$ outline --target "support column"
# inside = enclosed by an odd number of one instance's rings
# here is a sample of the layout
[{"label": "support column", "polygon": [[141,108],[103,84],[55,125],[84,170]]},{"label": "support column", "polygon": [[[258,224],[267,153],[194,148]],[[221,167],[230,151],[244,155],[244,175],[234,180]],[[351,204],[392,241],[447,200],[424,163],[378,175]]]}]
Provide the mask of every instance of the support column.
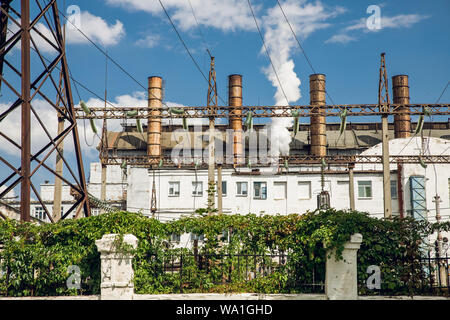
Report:
[{"label": "support column", "polygon": [[355,210],[355,197],[354,178],[354,169],[355,165],[354,163],[350,163],[348,164],[349,172],[349,190],[350,208],[351,210]]},{"label": "support column", "polygon": [[[105,164],[101,164],[101,195],[100,199],[104,202],[106,201],[106,191],[107,173],[107,167]],[[104,211],[102,208],[102,213],[104,213]]]},{"label": "support column", "polygon": [[[439,285],[442,287],[446,287],[447,285],[448,274],[446,266],[444,262],[444,260],[438,260],[438,264],[439,268],[438,267],[439,276],[437,277],[439,280]],[[443,240],[442,235],[439,229],[437,231],[437,239],[436,237],[437,244],[437,248],[436,257],[441,259],[445,257],[444,256],[442,248],[443,244]],[[439,223],[441,222],[440,208],[440,204],[441,200],[439,195],[437,193],[434,198],[436,213],[436,222]]]},{"label": "support column", "polygon": [[[326,156],[327,152],[326,145],[327,144],[326,137],[326,123],[325,110],[319,107],[312,110],[313,114],[310,119],[311,150],[311,155],[315,156],[322,157]],[[314,106],[320,106],[326,104],[326,76],[323,74],[311,74],[310,77],[310,104]]]},{"label": "support column", "polygon": [[[60,220],[62,215],[61,213],[62,201],[62,180],[57,176],[55,176],[54,194],[53,209],[52,211],[53,219],[56,222]],[[63,176],[63,160],[60,154],[63,155],[64,149],[64,140],[62,140],[58,146],[56,150],[60,151],[56,153],[56,166],[55,171],[58,175]],[[62,133],[64,129],[64,118],[58,115],[58,135]]]},{"label": "support column", "polygon": [[223,214],[222,199],[223,201],[222,192],[223,192],[222,187],[222,164],[218,164],[217,168],[218,172],[217,190],[218,194],[218,204],[217,202],[218,213],[219,215]]},{"label": "support column", "polygon": [[242,115],[242,109],[237,109],[232,107],[242,107],[243,102],[242,91],[242,75],[229,75],[229,104],[230,108],[229,117],[230,125],[233,130],[234,136],[233,141],[233,145],[234,163],[236,164],[240,163],[241,164],[245,162],[244,146],[243,141],[243,133],[242,118],[238,117],[234,117],[234,115]]},{"label": "support column", "polygon": [[383,173],[383,190],[384,212],[384,218],[390,218],[392,215],[391,191],[390,186],[390,173],[389,150],[389,146],[388,125],[388,116],[382,116],[382,151]]},{"label": "support column", "polygon": [[[138,242],[137,238],[131,234],[124,235],[122,244],[119,243],[120,239],[118,234],[106,234],[100,240],[96,240],[96,245],[100,254],[101,264],[101,300],[132,300],[134,293],[134,285],[133,280],[134,274],[132,264],[133,254],[125,251],[131,249],[136,249]],[[119,248],[125,244],[125,249]]]},{"label": "support column", "polygon": [[208,214],[211,215],[215,212],[213,212],[215,205],[215,148],[215,121],[213,117],[210,117],[209,122],[209,143],[208,147],[209,151],[208,162],[208,206],[209,210]]},{"label": "support column", "polygon": [[31,186],[30,173],[31,137],[31,115],[30,92],[30,0],[21,0],[21,26],[22,30],[21,43],[21,96],[22,103],[21,114],[21,177],[22,175],[21,184],[20,210],[21,214],[21,221],[30,222],[30,190]]},{"label": "support column", "polygon": [[[397,75],[392,77],[393,87],[393,104],[410,104],[410,98],[408,80],[408,75]],[[396,110],[400,112],[406,112],[403,114],[394,114],[394,126],[395,138],[409,138],[411,135],[411,126],[410,111],[408,107],[401,107]]]},{"label": "support column", "polygon": [[155,159],[159,159],[162,155],[161,150],[161,118],[157,117],[161,114],[162,100],[162,77],[153,76],[148,78],[148,106],[150,115],[148,119],[148,125],[147,129],[148,133],[147,148],[147,155],[156,163],[157,163]]},{"label": "support column", "polygon": [[362,235],[358,233],[351,236],[350,241],[344,244],[344,249],[342,253],[342,259],[337,261],[336,260],[336,251],[334,250],[326,253],[326,268],[325,291],[328,300],[358,300],[357,269],[357,252],[359,249],[362,242]]}]

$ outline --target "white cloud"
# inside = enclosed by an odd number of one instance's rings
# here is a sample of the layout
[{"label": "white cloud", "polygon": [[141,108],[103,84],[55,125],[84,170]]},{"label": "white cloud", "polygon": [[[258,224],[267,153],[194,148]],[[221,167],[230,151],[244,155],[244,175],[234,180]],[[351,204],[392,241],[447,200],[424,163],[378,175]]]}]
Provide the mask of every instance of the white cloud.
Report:
[{"label": "white cloud", "polygon": [[333,36],[324,42],[328,43],[346,43],[357,40],[356,36],[350,36],[349,33],[354,32],[361,31],[365,33],[376,32],[380,32],[386,29],[392,29],[409,28],[421,21],[430,17],[429,15],[413,14],[400,14],[398,15],[389,17],[387,16],[381,15],[381,29],[371,29],[367,28],[367,18],[362,18],[358,20],[354,21],[348,26],[344,28],[338,33]]},{"label": "white cloud", "polygon": [[[213,27],[223,31],[250,30],[254,30],[255,27],[246,1],[236,0],[190,0],[199,24],[209,27]],[[186,31],[196,26],[196,22],[192,14],[192,11],[188,1],[172,0],[164,0],[163,3],[167,10],[169,10],[171,17],[177,25],[184,31]],[[108,4],[121,7],[130,10],[134,10],[147,12],[156,15],[164,14],[159,1],[151,0],[105,0]]]},{"label": "white cloud", "polygon": [[[114,24],[108,24],[105,20],[86,11],[82,11],[80,17],[80,22],[79,29],[89,38],[102,46],[112,46],[118,44],[121,39],[125,36],[125,30],[123,24],[117,19]],[[46,53],[56,54],[57,52],[49,42],[49,41],[56,45],[56,41],[52,33],[47,26],[40,22],[36,24],[36,29],[50,41],[45,40],[40,34],[33,30],[31,33],[32,38],[39,50]],[[86,44],[90,43],[71,23],[67,22],[66,35],[66,44]],[[8,27],[8,38],[12,36],[12,34],[17,32],[20,28],[15,24],[11,23]],[[15,49],[20,49],[20,41],[16,44]]]},{"label": "white cloud", "polygon": [[141,47],[152,48],[159,44],[160,38],[160,36],[158,35],[147,35],[147,36],[138,40],[135,44]]},{"label": "white cloud", "polygon": [[371,29],[367,28],[366,18],[362,18],[344,29],[346,31],[358,30],[362,30],[365,32],[374,32],[379,31],[386,28],[409,28],[422,20],[429,18],[431,16],[416,14],[402,14],[390,17],[381,15],[381,29],[377,30],[378,29]]},{"label": "white cloud", "polygon": [[329,39],[324,42],[327,43],[341,43],[345,44],[352,41],[356,41],[357,39],[354,37],[350,36],[346,34],[337,34],[335,35],[334,35]]},{"label": "white cloud", "polygon": [[[122,21],[116,20],[114,24],[109,24],[101,17],[93,15],[87,11],[82,11],[81,13],[79,29],[95,42],[100,44],[103,46],[112,46],[118,44],[121,39],[125,36],[125,31]],[[66,37],[69,44],[81,44],[88,43],[88,40],[77,30],[69,23],[67,25]]]}]

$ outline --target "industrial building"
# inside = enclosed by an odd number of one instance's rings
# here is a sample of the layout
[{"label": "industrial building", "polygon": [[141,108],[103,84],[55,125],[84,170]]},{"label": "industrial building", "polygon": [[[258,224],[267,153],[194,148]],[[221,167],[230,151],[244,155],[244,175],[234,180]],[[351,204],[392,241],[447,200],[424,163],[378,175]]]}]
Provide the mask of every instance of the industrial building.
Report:
[{"label": "industrial building", "polygon": [[[260,164],[261,152],[270,153],[270,137],[266,130],[271,124],[244,125],[243,117],[235,118],[236,114],[242,112],[243,90],[241,75],[230,75],[229,80],[229,124],[215,124],[215,160],[217,164],[225,163],[220,173],[222,198],[216,195],[215,203],[221,203],[219,210],[225,214],[280,214],[301,213],[318,208],[318,196],[323,191],[328,192],[330,206],[339,209],[351,208],[369,213],[374,216],[383,217],[383,168],[381,163],[327,164],[324,168],[319,162],[301,164],[276,162],[275,166]],[[105,132],[107,143],[99,145],[101,158],[124,159],[128,160],[141,157],[172,158],[173,163],[177,162],[176,155],[180,155],[179,166],[134,165],[132,161],[115,165],[111,164],[91,163],[87,189],[91,195],[106,202],[113,207],[144,214],[165,221],[194,213],[196,209],[207,207],[208,203],[208,164],[209,127],[205,125],[191,125],[187,127],[150,117],[141,132],[136,125],[124,125],[122,132]],[[435,217],[435,196],[440,195],[441,216],[447,220],[450,213],[450,174],[447,163],[402,163],[398,161],[390,164],[390,183],[392,215],[407,216],[433,221]],[[312,155],[317,157],[349,155],[372,156],[382,156],[382,132],[381,123],[347,123],[342,131],[342,122],[326,123],[324,115],[319,114],[311,116],[310,123],[300,123],[297,128],[289,128],[291,137],[289,148],[289,157]],[[425,122],[419,135],[415,134],[418,124],[403,114],[394,116],[388,127],[390,156],[403,156],[450,155],[450,121]],[[325,75],[310,75],[311,104],[325,104]],[[408,76],[393,76],[394,102],[409,104]],[[162,106],[162,79],[158,77],[149,77],[150,105]],[[42,198],[51,210],[54,188],[52,183],[47,182],[41,186]],[[62,191],[62,214],[75,202],[67,185]],[[32,215],[37,218],[46,219],[42,206],[36,202],[33,206]],[[200,162],[198,166],[182,166],[181,162],[187,157]],[[99,214],[102,210],[93,206],[92,214]],[[178,145],[183,145],[181,152],[174,154]],[[231,165],[226,165],[228,158],[231,149]]]}]

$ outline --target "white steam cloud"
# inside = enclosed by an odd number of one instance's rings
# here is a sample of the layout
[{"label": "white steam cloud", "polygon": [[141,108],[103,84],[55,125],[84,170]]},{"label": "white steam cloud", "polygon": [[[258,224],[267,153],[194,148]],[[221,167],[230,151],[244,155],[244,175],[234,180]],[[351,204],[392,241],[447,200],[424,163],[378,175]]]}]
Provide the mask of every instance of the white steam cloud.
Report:
[{"label": "white steam cloud", "polygon": [[[273,63],[277,73],[276,75],[271,65],[263,68],[263,72],[271,83],[277,89],[274,97],[275,101],[275,105],[287,105],[298,100],[302,97],[300,89],[301,82],[295,71],[295,64],[292,58],[292,54],[298,45],[280,9],[277,5],[268,10],[266,15],[263,17],[264,39]],[[305,0],[287,0],[280,3],[284,11],[288,17],[290,23],[299,40],[305,39],[314,31],[328,27],[330,25],[324,21],[346,11],[339,6],[329,10],[320,2],[309,3]],[[289,145],[292,139],[288,128],[292,126],[293,118],[272,118],[270,129],[271,146],[270,155],[276,157],[289,154]],[[261,52],[265,54],[265,51],[263,47]]]}]

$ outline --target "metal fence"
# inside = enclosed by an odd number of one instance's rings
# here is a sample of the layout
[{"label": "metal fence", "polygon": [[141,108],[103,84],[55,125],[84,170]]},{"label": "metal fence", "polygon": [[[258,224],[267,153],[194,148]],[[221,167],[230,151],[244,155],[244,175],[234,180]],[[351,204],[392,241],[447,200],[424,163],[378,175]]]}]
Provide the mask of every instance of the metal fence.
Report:
[{"label": "metal fence", "polygon": [[[433,295],[450,296],[450,259],[448,255],[441,257],[432,256],[428,251],[425,255],[414,259],[408,259],[391,262],[396,264],[396,268],[392,268],[392,273],[386,270],[381,272],[381,287],[378,289],[369,289],[365,279],[369,276],[359,277],[359,293],[373,295]],[[393,275],[394,271],[397,274]]]},{"label": "metal fence", "polygon": [[422,286],[424,293],[441,294],[443,293],[448,295],[450,291],[450,279],[449,258],[447,253],[445,257],[432,257],[429,251],[425,258],[420,258],[420,262],[423,266],[425,276],[422,280]]},{"label": "metal fence", "polygon": [[177,287],[180,293],[193,289],[231,285],[244,286],[249,283],[271,279],[279,284],[278,291],[285,292],[324,293],[325,268],[312,267],[308,272],[299,273],[301,266],[297,265],[287,254],[222,254],[166,253],[161,255],[151,255],[150,260],[155,276],[160,276],[164,278],[164,284],[173,287]]}]

